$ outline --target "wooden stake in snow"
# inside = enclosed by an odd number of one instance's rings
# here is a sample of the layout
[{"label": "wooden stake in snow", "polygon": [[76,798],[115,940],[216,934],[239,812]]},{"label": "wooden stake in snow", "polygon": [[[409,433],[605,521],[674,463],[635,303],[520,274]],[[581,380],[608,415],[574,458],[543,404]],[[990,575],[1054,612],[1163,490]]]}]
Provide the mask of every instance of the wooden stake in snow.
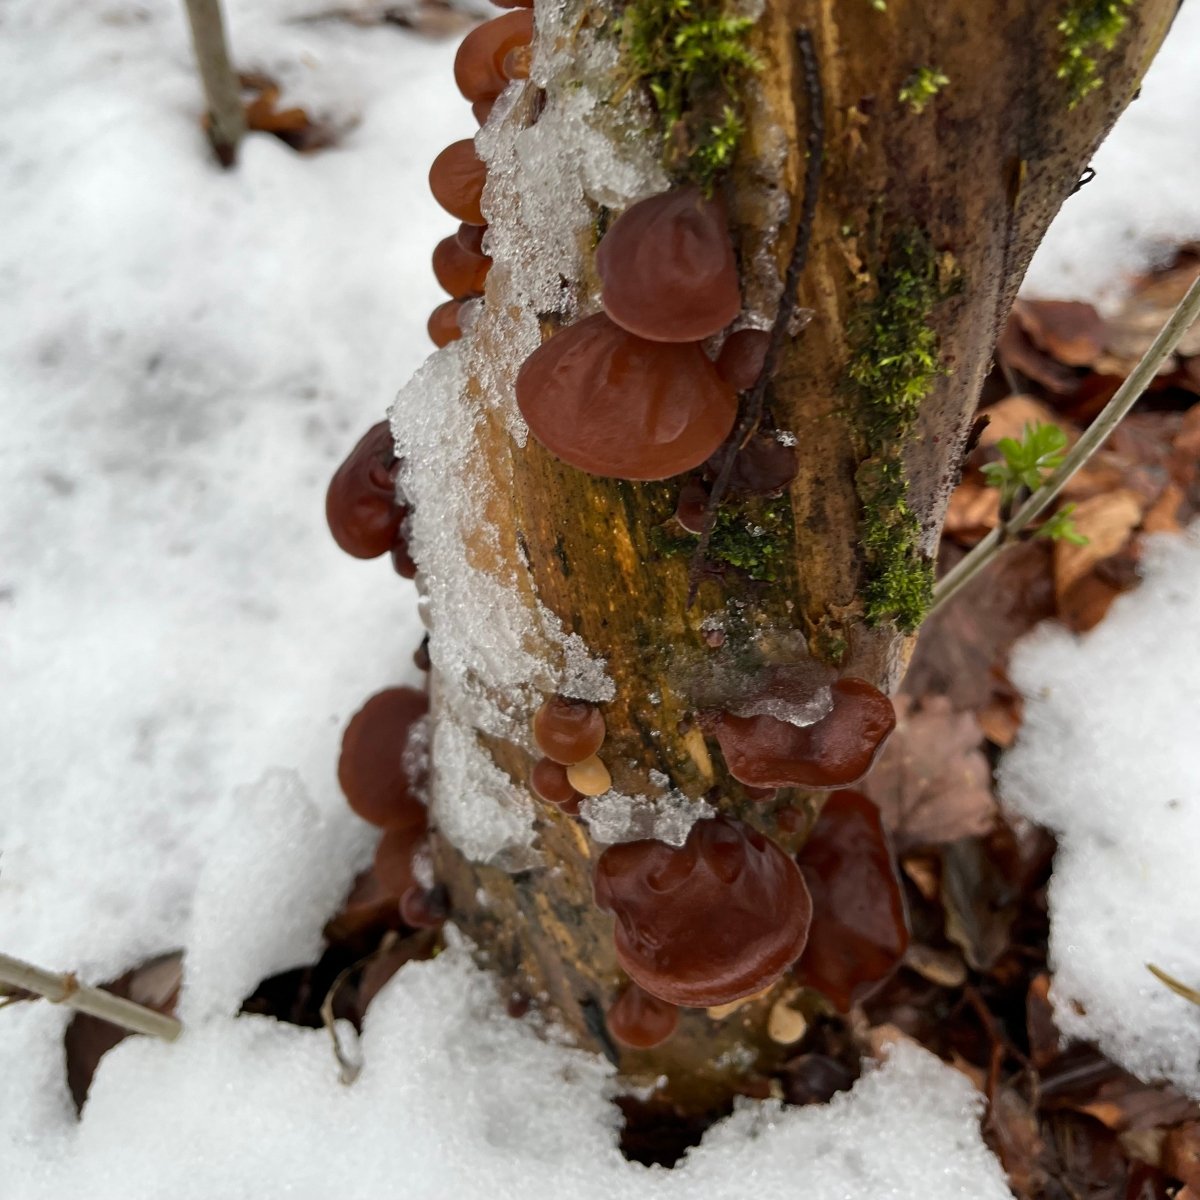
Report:
[{"label": "wooden stake in snow", "polygon": [[238,144],[247,129],[240,94],[240,86],[230,62],[219,0],[185,0],[190,24],[194,49],[208,107],[208,135],[217,157],[223,166],[230,167],[236,162]]},{"label": "wooden stake in snow", "polygon": [[0,985],[32,993],[111,1023],[127,1030],[174,1042],[183,1027],[177,1019],[101,989],[80,984],[71,974],[58,974],[46,971],[7,955],[0,954]]}]

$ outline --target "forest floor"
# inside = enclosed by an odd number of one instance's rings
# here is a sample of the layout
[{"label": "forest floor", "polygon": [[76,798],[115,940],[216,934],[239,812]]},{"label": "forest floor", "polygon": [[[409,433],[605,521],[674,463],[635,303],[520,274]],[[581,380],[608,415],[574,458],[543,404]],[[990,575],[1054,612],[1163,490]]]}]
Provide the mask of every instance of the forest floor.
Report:
[{"label": "forest floor", "polygon": [[[209,162],[182,14],[174,0],[13,0],[2,17],[0,392],[4,502],[0,509],[0,948],[179,1013],[186,1032],[173,1046],[128,1039],[48,1005],[16,1000],[0,1010],[0,1199],[294,1196],[683,1197],[786,1196],[1200,1198],[1200,1009],[1146,969],[1200,985],[1200,896],[1191,869],[1200,840],[1200,782],[1193,716],[1200,708],[1200,540],[1200,346],[1192,333],[1138,408],[1066,493],[1087,546],[1024,542],[927,624],[898,704],[901,724],[866,787],[889,819],[908,895],[915,939],[901,970],[850,1018],[814,1021],[786,1066],[707,1131],[615,1090],[610,1068],[509,1017],[462,947],[410,929],[371,898],[372,832],[347,812],[334,778],[341,728],[363,698],[386,685],[418,681],[415,594],[386,564],[347,561],[327,539],[321,503],[331,469],[426,354],[425,318],[439,300],[427,253],[453,226],[426,193],[427,163],[473,125],[450,80],[460,15],[445,8],[239,0],[229,5],[236,58],[254,79],[255,124],[235,173]],[[994,525],[999,509],[981,469],[1027,422],[1052,421],[1074,438],[1115,389],[1200,266],[1200,157],[1195,153],[1200,11],[1186,4],[1164,53],[1037,258],[981,401],[987,419],[951,507],[942,554],[949,565]]]}]

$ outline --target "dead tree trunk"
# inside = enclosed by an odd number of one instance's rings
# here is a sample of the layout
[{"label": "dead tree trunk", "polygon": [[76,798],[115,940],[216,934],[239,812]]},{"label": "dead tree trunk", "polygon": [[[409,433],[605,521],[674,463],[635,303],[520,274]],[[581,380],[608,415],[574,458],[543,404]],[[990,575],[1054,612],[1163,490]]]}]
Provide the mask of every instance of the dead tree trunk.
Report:
[{"label": "dead tree trunk", "polygon": [[[1174,13],[1175,0],[942,0],[768,0],[743,34],[758,70],[713,69],[702,92],[694,76],[673,99],[671,70],[636,40],[636,20],[671,20],[657,0],[633,0],[622,12],[569,0],[564,13],[538,7],[534,81],[506,94],[479,142],[492,174],[485,202],[496,263],[457,371],[435,367],[401,397],[394,424],[414,459],[450,435],[461,438],[461,480],[409,477],[417,558],[428,555],[435,722],[433,761],[438,870],[451,891],[453,919],[517,996],[529,997],[584,1045],[613,1054],[634,1080],[668,1076],[667,1094],[693,1110],[712,1106],[779,1058],[766,1026],[780,988],[724,1019],[688,1009],[673,1039],[649,1052],[620,1051],[604,1035],[603,1016],[623,980],[614,958],[611,920],[592,903],[592,870],[600,847],[586,824],[528,800],[528,719],[541,696],[579,675],[578,650],[602,659],[612,684],[603,757],[632,811],[669,787],[747,821],[791,849],[815,801],[788,791],[765,806],[748,798],[696,725],[692,679],[721,636],[729,662],[800,638],[814,655],[888,690],[901,678],[929,594],[941,523],[992,348],[1033,250],[1119,112],[1130,100]],[[521,437],[512,402],[512,375],[540,336],[594,307],[596,232],[648,182],[625,188],[615,168],[588,172],[589,136],[620,146],[647,142],[684,176],[698,149],[717,159],[737,142],[723,187],[737,236],[746,309],[765,325],[776,311],[798,224],[812,114],[797,45],[798,30],[810,32],[824,98],[823,175],[798,302],[812,317],[786,344],[766,400],[778,428],[794,431],[802,468],[784,499],[731,506],[712,556],[727,569],[705,577],[689,606],[689,559],[671,522],[680,482],[632,483],[587,476]],[[528,163],[536,121],[547,145],[562,137],[558,187],[572,162],[581,181],[554,227],[538,231],[537,173]],[[512,656],[548,654],[558,667],[518,680]],[[462,538],[471,586],[448,580],[457,550],[445,540]],[[476,830],[495,810],[518,832],[508,841]],[[582,91],[603,102],[580,120],[563,116]],[[449,403],[458,416],[424,417],[410,397],[429,407]],[[474,498],[447,509],[440,487]],[[720,15],[719,5],[695,5],[693,19]],[[462,611],[499,596],[488,615]],[[657,111],[644,98],[646,85],[657,83]]]}]

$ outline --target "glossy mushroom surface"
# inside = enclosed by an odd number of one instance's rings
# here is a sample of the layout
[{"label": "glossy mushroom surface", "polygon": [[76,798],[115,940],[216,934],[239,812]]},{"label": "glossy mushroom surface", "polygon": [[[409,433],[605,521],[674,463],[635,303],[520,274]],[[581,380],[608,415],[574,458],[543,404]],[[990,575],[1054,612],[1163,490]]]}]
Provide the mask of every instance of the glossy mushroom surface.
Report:
[{"label": "glossy mushroom surface", "polygon": [[387,688],[372,696],[351,719],[344,732],[338,766],[338,781],[352,810],[363,819],[379,827],[400,830],[424,827],[426,816],[424,806],[414,792],[403,762],[412,726],[429,711],[427,693],[408,687]]},{"label": "glossy mushroom surface", "polygon": [[597,248],[596,267],[602,282],[602,304],[615,323],[641,337],[656,341],[679,342],[700,341],[720,331],[740,313],[741,299],[736,260],[724,204],[719,198],[706,198],[699,187],[688,184],[638,202],[622,214],[605,233]]},{"label": "glossy mushroom surface", "polygon": [[795,447],[780,442],[774,432],[761,431],[753,434],[735,454],[728,481],[728,491],[735,495],[771,496],[780,494],[796,477],[799,467],[799,458]]},{"label": "glossy mushroom surface", "polygon": [[837,791],[828,798],[797,860],[812,897],[813,914],[807,947],[792,971],[797,982],[820,991],[842,1012],[863,999],[898,968],[908,946],[909,932],[903,892],[877,806],[865,797],[854,791]]},{"label": "glossy mushroom surface", "polygon": [[743,784],[760,788],[795,787],[826,789],[845,787],[864,777],[895,725],[895,714],[890,699],[864,680],[843,677],[832,685],[832,706],[828,714],[810,725],[795,725],[766,714],[742,717],[724,711],[708,721],[718,740],[729,771]]},{"label": "glossy mushroom surface", "polygon": [[582,796],[571,784],[567,776],[567,767],[548,758],[543,757],[535,762],[530,774],[530,786],[539,797],[548,803],[571,815],[578,814]]},{"label": "glossy mushroom surface", "polygon": [[427,332],[436,347],[441,348],[462,337],[462,331],[458,321],[459,312],[462,307],[462,300],[454,299],[445,302],[433,310],[427,326]]},{"label": "glossy mushroom surface", "polygon": [[373,864],[373,872],[383,889],[390,895],[398,899],[411,889],[419,887],[414,873],[417,856],[425,846],[425,834],[423,828],[412,830],[388,830],[378,843]]},{"label": "glossy mushroom surface", "polygon": [[517,402],[534,436],[556,457],[593,475],[634,480],[662,479],[679,474],[703,463],[727,437],[737,416],[736,394],[716,374],[714,367],[696,343],[673,344],[647,341],[625,331],[599,313],[561,331],[540,346],[523,364],[516,381]]},{"label": "glossy mushroom surface", "polygon": [[326,495],[326,518],[332,537],[342,550],[355,557],[369,559],[387,553],[395,539],[405,514],[404,508],[397,502],[395,490],[396,455],[388,421],[382,421],[371,427],[332,476]]},{"label": "glossy mushroom surface", "polygon": [[583,761],[595,754],[603,743],[606,732],[605,721],[598,707],[590,702],[554,695],[542,704],[535,715],[533,722],[534,739],[542,754],[558,763],[569,765]]},{"label": "glossy mushroom surface", "polygon": [[630,982],[620,993],[607,1012],[605,1018],[608,1031],[617,1042],[634,1049],[650,1049],[668,1040],[678,1027],[678,1007],[648,993],[634,982]]},{"label": "glossy mushroom surface", "polygon": [[435,158],[429,173],[429,184],[435,200],[447,211],[464,223],[476,225],[486,225],[480,206],[483,189],[486,181],[486,166],[478,156],[472,139],[462,139],[451,144]]},{"label": "glossy mushroom surface", "polygon": [[764,366],[771,335],[767,330],[743,329],[731,333],[724,342],[715,363],[717,373],[738,392],[749,391],[758,380]]},{"label": "glossy mushroom surface", "polygon": [[637,984],[663,1001],[689,1007],[707,1007],[728,1003],[760,991],[778,979],[804,948],[812,910],[806,886],[795,862],[774,843],[749,826],[724,816],[696,822],[682,848],[647,839],[608,847],[597,862],[593,887],[598,906],[616,916],[614,937],[618,962]]},{"label": "glossy mushroom surface", "polygon": [[465,249],[456,235],[451,235],[441,240],[433,251],[432,264],[435,277],[442,288],[452,297],[458,299],[479,295],[483,292],[487,275],[493,262],[489,257]]},{"label": "glossy mushroom surface", "polygon": [[454,78],[460,92],[469,102],[494,101],[514,76],[506,73],[505,60],[513,50],[530,44],[533,34],[533,13],[527,8],[520,8],[478,25],[468,33],[460,45],[454,62]]}]

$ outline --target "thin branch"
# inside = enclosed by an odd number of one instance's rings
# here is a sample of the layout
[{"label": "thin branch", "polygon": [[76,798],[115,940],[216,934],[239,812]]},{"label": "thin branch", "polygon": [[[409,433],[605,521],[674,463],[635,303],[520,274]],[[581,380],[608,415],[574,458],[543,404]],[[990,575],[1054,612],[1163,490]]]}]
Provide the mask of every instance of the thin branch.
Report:
[{"label": "thin branch", "polygon": [[1195,1005],[1200,1005],[1200,992],[1188,986],[1175,978],[1162,969],[1151,963],[1147,963],[1146,967],[1151,973],[1172,991]]},{"label": "thin branch", "polygon": [[1050,506],[1073,476],[1101,446],[1150,385],[1162,364],[1174,350],[1184,335],[1200,317],[1200,277],[1197,278],[1136,366],[1106,406],[1074,445],[1061,464],[1009,519],[992,530],[952,569],[935,586],[930,614],[943,606],[969,583],[1034,520]]},{"label": "thin branch", "polygon": [[183,1029],[181,1023],[175,1018],[98,988],[80,984],[72,974],[58,974],[49,972],[7,955],[0,954],[0,985],[28,992],[108,1022],[130,1031],[173,1042]]},{"label": "thin branch", "polygon": [[208,136],[221,166],[230,167],[236,160],[238,145],[246,130],[245,114],[242,106],[239,82],[230,62],[219,0],[185,0],[195,54],[208,108]]},{"label": "thin branch", "polygon": [[719,470],[710,495],[701,536],[692,558],[689,571],[688,606],[694,603],[720,505],[725,497],[737,453],[747,444],[761,422],[766,393],[798,305],[799,280],[806,265],[816,213],[824,151],[824,102],[819,67],[810,31],[802,28],[796,34],[809,110],[806,165],[801,213],[792,252],[785,275],[779,308],[771,332],[761,371],[748,396],[734,434],[725,445]]}]

